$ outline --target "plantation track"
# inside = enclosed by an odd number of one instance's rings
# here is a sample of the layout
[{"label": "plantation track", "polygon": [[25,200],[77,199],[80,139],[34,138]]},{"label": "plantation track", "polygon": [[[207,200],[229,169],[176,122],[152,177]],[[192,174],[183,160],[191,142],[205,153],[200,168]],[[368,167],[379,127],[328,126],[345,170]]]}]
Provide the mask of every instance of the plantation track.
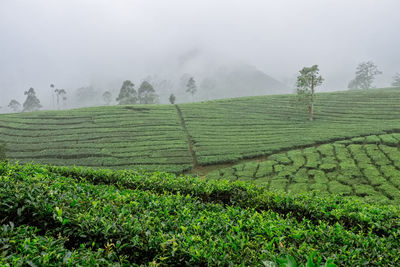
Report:
[{"label": "plantation track", "polygon": [[188,131],[181,111],[178,105],[175,105],[179,117],[181,121],[182,128],[184,129],[187,139],[188,147],[193,160],[193,167],[194,169],[198,167],[198,162],[197,157],[194,150],[194,143]]}]

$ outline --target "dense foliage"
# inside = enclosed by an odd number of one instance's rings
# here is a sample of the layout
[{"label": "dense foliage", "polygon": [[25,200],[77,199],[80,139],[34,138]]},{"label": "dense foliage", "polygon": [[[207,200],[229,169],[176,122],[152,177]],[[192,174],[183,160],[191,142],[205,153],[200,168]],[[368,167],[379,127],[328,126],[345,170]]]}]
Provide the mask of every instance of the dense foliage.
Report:
[{"label": "dense foliage", "polygon": [[272,193],[263,188],[239,182],[216,181],[210,182],[195,178],[181,177],[165,173],[150,173],[127,171],[98,170],[30,165],[21,166],[7,163],[0,163],[0,222],[3,226],[0,241],[1,264],[20,264],[30,262],[37,264],[101,264],[105,262],[116,265],[121,265],[133,263],[147,265],[153,264],[170,265],[234,265],[263,266],[286,262],[308,263],[312,265],[332,262],[339,265],[376,265],[395,266],[400,259],[400,247],[399,208],[392,206],[377,206],[333,196],[326,198],[311,195],[291,196],[280,193]]}]

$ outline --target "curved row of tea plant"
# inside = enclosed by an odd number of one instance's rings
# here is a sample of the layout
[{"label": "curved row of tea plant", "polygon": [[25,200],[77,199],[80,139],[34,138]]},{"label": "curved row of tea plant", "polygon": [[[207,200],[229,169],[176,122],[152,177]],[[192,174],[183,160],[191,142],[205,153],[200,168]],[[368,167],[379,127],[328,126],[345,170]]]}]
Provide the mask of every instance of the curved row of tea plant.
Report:
[{"label": "curved row of tea plant", "polygon": [[348,229],[366,232],[371,231],[380,236],[391,235],[393,230],[396,234],[400,227],[400,219],[399,208],[392,206],[379,206],[367,205],[362,202],[353,200],[337,195],[333,195],[329,197],[320,197],[315,194],[291,195],[279,192],[272,192],[263,187],[259,187],[243,181],[230,182],[226,180],[212,180],[208,181],[198,178],[179,176],[161,172],[153,173],[126,171],[96,170],[78,167],[66,167],[46,166],[47,170],[54,174],[72,178],[79,181],[87,181],[94,184],[113,185],[119,188],[150,191],[155,193],[182,194],[197,198],[203,202],[220,203],[224,205],[237,206],[244,208],[253,208],[260,211],[270,210],[285,216],[289,215],[300,220],[306,219],[315,222],[322,220],[332,225],[339,223]]},{"label": "curved row of tea plant", "polygon": [[267,160],[242,163],[229,168],[225,168],[211,172],[207,175],[207,179],[218,179],[241,180],[262,185],[272,191],[284,191],[293,193],[314,192],[319,195],[340,194],[359,197],[366,201],[388,203],[400,203],[400,134],[375,135],[355,138],[323,145],[294,150],[269,156]]},{"label": "curved row of tea plant", "polygon": [[174,107],[165,105],[153,105],[146,107],[124,106],[102,107],[79,109],[64,111],[49,111],[14,114],[5,114],[0,116],[0,140],[6,144],[7,157],[24,162],[35,162],[68,166],[73,165],[115,168],[139,168],[156,171],[160,169],[177,173],[189,169],[192,165],[192,158],[189,152],[185,134],[180,124],[180,120]]},{"label": "curved row of tea plant", "polygon": [[389,130],[400,129],[400,89],[377,89],[316,94],[315,111],[315,120],[311,122],[307,120],[307,111],[298,110],[294,105],[295,95],[280,95],[236,98],[180,105],[187,128],[195,144],[195,152],[200,165],[207,165],[225,162],[233,162],[238,160],[272,154],[285,150],[360,136],[376,134],[382,134]]}]

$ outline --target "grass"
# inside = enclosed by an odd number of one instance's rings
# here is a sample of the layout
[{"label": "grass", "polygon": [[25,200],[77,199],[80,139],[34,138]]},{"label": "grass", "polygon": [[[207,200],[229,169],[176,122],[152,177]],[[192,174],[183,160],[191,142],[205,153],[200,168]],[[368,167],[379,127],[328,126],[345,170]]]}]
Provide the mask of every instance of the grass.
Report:
[{"label": "grass", "polygon": [[216,265],[245,265],[249,266],[282,265],[295,262],[309,266],[324,264],[328,266],[359,265],[363,264],[393,266],[399,261],[399,208],[394,206],[372,205],[335,196],[321,197],[310,194],[296,196],[270,192],[264,188],[241,182],[214,181],[208,182],[200,178],[177,177],[173,174],[102,170],[34,165],[18,165],[0,162],[0,224],[2,228],[0,235],[0,264],[5,265],[132,265],[189,265],[193,266]]}]

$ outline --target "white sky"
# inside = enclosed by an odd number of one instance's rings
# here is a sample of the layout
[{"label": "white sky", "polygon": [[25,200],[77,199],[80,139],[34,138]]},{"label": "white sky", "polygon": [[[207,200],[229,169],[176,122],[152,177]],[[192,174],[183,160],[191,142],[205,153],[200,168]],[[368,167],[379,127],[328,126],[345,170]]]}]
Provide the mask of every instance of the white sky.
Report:
[{"label": "white sky", "polygon": [[278,80],[294,78],[298,70],[304,66],[319,64],[321,72],[325,79],[324,90],[346,89],[349,81],[353,77],[357,64],[362,61],[373,60],[384,73],[375,83],[379,86],[388,86],[393,75],[400,70],[400,0],[157,0],[0,0],[0,105],[6,105],[13,96],[23,101],[23,91],[32,86],[43,96],[51,82],[62,88],[75,88],[94,83],[105,83],[129,79],[137,81],[150,74],[169,73],[175,69],[179,56],[197,48],[203,56],[217,65],[235,61],[244,62],[255,66]]}]

